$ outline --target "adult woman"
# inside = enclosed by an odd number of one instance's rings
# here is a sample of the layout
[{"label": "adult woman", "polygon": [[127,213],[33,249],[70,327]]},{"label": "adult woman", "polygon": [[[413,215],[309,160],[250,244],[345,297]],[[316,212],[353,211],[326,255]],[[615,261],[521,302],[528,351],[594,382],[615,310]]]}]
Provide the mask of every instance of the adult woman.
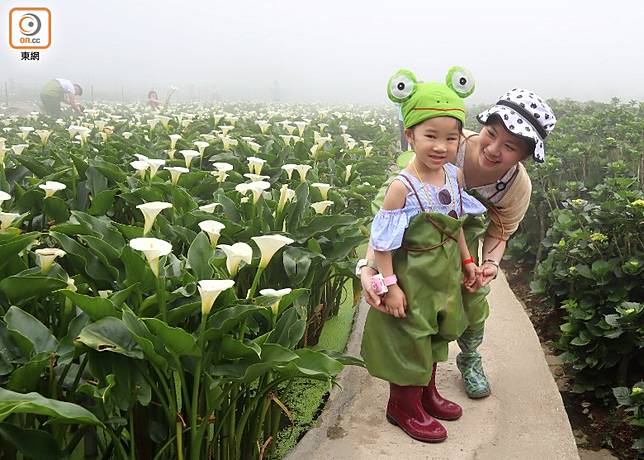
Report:
[{"label": "adult woman", "polygon": [[[479,133],[467,132],[452,162],[463,169],[465,187],[485,204],[488,209],[489,224],[479,218],[470,217],[464,226],[466,238],[472,254],[477,254],[479,239],[483,236],[482,260],[477,291],[463,291],[463,302],[468,319],[469,327],[458,340],[461,351],[457,358],[457,364],[463,376],[466,392],[470,398],[481,398],[490,395],[490,386],[483,369],[481,357],[477,350],[483,340],[485,321],[489,314],[489,307],[485,298],[489,292],[488,284],[498,273],[498,265],[503,256],[508,238],[516,231],[528,208],[531,191],[531,182],[524,167],[520,162],[532,156],[536,162],[542,162],[545,156],[544,141],[556,124],[555,115],[545,101],[531,91],[520,89],[511,89],[496,104],[479,115],[478,119],[484,126]],[[366,259],[359,260],[357,267],[367,302],[374,308],[387,313],[380,299],[371,288],[371,278],[376,272],[372,265],[373,250],[369,248]],[[409,160],[409,155],[402,154],[398,165],[405,165]]]}]

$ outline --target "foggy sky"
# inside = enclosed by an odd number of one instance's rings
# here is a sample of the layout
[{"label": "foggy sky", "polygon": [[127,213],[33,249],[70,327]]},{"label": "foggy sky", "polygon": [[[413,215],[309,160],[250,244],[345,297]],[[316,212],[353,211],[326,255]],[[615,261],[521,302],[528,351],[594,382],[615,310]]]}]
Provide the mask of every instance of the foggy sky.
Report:
[{"label": "foggy sky", "polygon": [[[548,0],[516,1],[352,0],[307,1],[303,0],[158,1],[144,0],[58,0],[35,2],[3,0],[0,5],[0,86],[7,80],[18,86],[37,88],[49,78],[62,77],[79,82],[87,90],[93,86],[97,96],[124,92],[128,100],[144,98],[148,89],[156,88],[162,98],[171,85],[179,86],[177,97],[210,100],[216,93],[223,99],[271,100],[277,87],[282,100],[293,102],[313,102],[386,104],[386,81],[400,66],[409,68],[422,80],[442,80],[450,65],[466,65],[474,74],[477,88],[468,103],[491,102],[511,87],[530,88],[545,97],[585,100],[629,99],[644,100],[644,5],[636,0],[588,1]],[[9,10],[16,6],[48,6],[52,12],[52,47],[42,51],[40,62],[20,62],[20,52],[9,48],[7,26]]]}]

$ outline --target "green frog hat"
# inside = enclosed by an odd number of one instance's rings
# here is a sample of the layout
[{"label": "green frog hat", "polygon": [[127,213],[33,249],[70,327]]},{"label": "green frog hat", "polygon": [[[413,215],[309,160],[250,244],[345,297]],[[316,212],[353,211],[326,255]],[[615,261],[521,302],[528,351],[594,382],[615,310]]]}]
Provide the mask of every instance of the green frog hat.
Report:
[{"label": "green frog hat", "polygon": [[445,83],[435,82],[419,82],[413,72],[406,69],[400,69],[388,80],[387,91],[389,99],[395,103],[400,104],[405,128],[409,128],[428,119],[441,116],[448,116],[458,119],[463,125],[465,121],[465,107],[463,99],[472,94],[475,88],[474,78],[468,70],[459,66],[454,66],[449,69],[445,79]]}]

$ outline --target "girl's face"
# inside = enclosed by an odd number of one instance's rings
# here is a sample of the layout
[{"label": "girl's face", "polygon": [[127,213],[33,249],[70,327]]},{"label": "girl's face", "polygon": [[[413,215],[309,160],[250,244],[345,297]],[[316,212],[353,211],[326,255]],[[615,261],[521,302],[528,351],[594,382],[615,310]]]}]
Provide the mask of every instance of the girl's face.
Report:
[{"label": "girl's face", "polygon": [[404,131],[410,145],[416,154],[416,157],[422,165],[431,170],[436,170],[442,167],[445,163],[454,159],[457,151],[460,135],[460,127],[458,121],[452,117],[443,116],[428,119]]},{"label": "girl's face", "polygon": [[500,120],[493,120],[482,128],[480,132],[480,153],[478,158],[479,166],[484,170],[498,172],[499,178],[512,167],[525,158],[529,151],[529,142],[508,132],[503,124]]}]

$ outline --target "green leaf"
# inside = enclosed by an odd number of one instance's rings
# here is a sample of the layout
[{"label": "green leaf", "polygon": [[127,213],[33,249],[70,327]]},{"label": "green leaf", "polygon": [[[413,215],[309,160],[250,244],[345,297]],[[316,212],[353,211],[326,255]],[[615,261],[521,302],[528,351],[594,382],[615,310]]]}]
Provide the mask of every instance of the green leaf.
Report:
[{"label": "green leaf", "polygon": [[101,159],[89,159],[89,165],[95,168],[99,172],[107,178],[118,184],[125,183],[127,179],[127,175],[121,170],[117,164],[111,163]]},{"label": "green leaf", "polygon": [[52,196],[44,199],[44,211],[49,219],[53,219],[58,224],[68,221],[70,214],[69,209],[67,205],[64,200],[55,196]]},{"label": "green leaf", "polygon": [[32,429],[25,429],[13,424],[5,423],[0,423],[0,437],[12,444],[16,449],[26,457],[41,460],[59,460],[66,458],[55,439],[51,434],[45,431]]},{"label": "green leaf", "polygon": [[296,189],[296,193],[295,204],[289,207],[288,215],[286,224],[288,232],[292,233],[296,231],[300,228],[300,222],[302,218],[308,210],[309,202],[309,188],[307,183],[303,181]]},{"label": "green leaf", "polygon": [[112,208],[115,196],[118,192],[117,188],[112,190],[104,190],[95,195],[91,201],[91,205],[87,211],[91,214],[95,216],[105,215],[108,211]]},{"label": "green leaf", "polygon": [[288,277],[290,285],[295,286],[300,286],[306,277],[311,266],[312,259],[315,257],[319,257],[319,255],[298,247],[288,247],[284,249],[282,257],[285,270]]},{"label": "green leaf", "polygon": [[277,343],[292,350],[299,341],[303,335],[306,327],[306,321],[298,316],[296,308],[289,308],[281,315],[275,327],[271,332],[267,340],[267,343]]},{"label": "green leaf", "polygon": [[119,318],[121,317],[121,313],[110,299],[90,296],[73,292],[67,289],[58,291],[68,298],[83,311],[88,315],[91,320],[96,321],[106,317],[114,317]]},{"label": "green leaf", "polygon": [[209,263],[210,258],[214,255],[214,251],[210,243],[208,236],[203,232],[199,232],[190,245],[187,256],[191,268],[197,280],[204,280],[211,279],[213,274],[213,269]]},{"label": "green leaf", "polygon": [[107,351],[120,354],[137,359],[143,359],[143,353],[131,333],[121,320],[113,317],[106,317],[83,328],[77,340],[89,347],[100,352]]},{"label": "green leaf", "polygon": [[13,391],[22,392],[27,392],[37,390],[41,376],[46,369],[49,363],[49,353],[39,353],[33,357],[30,361],[14,370],[11,374],[6,388]]},{"label": "green leaf", "polygon": [[201,353],[193,336],[182,328],[170,326],[158,319],[154,318],[146,318],[142,320],[153,334],[160,338],[165,347],[172,353],[179,355],[196,356],[200,356]]},{"label": "green leaf", "polygon": [[303,242],[316,235],[327,232],[339,226],[348,226],[356,224],[358,221],[357,217],[346,215],[316,215],[309,220],[306,224],[292,231],[294,239],[300,242]]},{"label": "green leaf", "polygon": [[8,263],[24,249],[42,234],[38,232],[32,232],[14,237],[7,241],[0,244],[0,270],[5,268]]},{"label": "green leaf", "polygon": [[75,404],[47,398],[44,397],[38,393],[33,392],[24,394],[11,391],[0,387],[0,421],[4,420],[10,415],[14,413],[22,413],[43,415],[51,417],[57,422],[70,423],[76,423],[96,425],[103,425],[91,412]]},{"label": "green leaf", "polygon": [[15,306],[11,306],[5,315],[4,319],[7,325],[8,331],[14,331],[25,337],[33,344],[34,350],[37,353],[45,352],[54,353],[58,345],[58,341],[46,326],[30,314]]}]

